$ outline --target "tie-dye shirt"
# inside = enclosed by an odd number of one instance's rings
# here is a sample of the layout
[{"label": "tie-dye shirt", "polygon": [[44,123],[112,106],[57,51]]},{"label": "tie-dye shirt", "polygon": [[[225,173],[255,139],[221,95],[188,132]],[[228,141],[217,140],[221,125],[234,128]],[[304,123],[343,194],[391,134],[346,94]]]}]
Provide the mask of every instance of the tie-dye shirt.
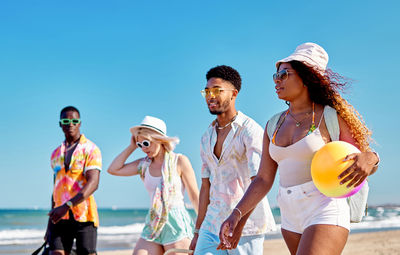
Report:
[{"label": "tie-dye shirt", "polygon": [[[72,154],[68,171],[65,171],[64,159],[66,146],[64,141],[57,149],[55,149],[51,156],[51,166],[54,172],[55,180],[54,184],[53,199],[56,207],[60,206],[72,198],[83,188],[87,181],[85,177],[86,170],[101,170],[102,164],[102,159],[100,150],[94,143],[89,140],[82,134],[79,143]],[[90,197],[78,204],[73,206],[71,209],[75,220],[81,222],[93,222],[97,228],[99,221],[96,203],[93,194]],[[61,219],[69,219],[69,215],[68,213]]]},{"label": "tie-dye shirt", "polygon": [[[209,178],[210,184],[210,188],[209,203],[204,221],[202,223],[201,228],[217,235],[219,234],[220,227],[223,222],[231,213],[244,194],[251,182],[251,177],[256,176],[257,174],[261,158],[263,135],[263,129],[252,119],[240,112],[231,124],[231,129],[223,144],[220,159],[215,156],[214,149],[217,140],[216,125],[215,121],[211,124],[201,139],[201,150],[202,167],[201,178]],[[268,231],[275,229],[275,222],[266,196],[257,206],[247,221],[242,233],[242,235],[251,235],[262,234]]]}]

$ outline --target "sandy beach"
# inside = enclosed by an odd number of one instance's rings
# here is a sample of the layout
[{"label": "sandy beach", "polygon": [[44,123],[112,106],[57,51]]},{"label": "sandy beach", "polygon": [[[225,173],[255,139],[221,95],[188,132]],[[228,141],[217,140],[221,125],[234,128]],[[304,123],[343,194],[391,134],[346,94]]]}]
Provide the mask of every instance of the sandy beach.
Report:
[{"label": "sandy beach", "polygon": [[[400,230],[394,230],[392,231],[384,231],[378,232],[360,233],[350,234],[348,241],[342,254],[345,255],[352,255],[356,254],[369,255],[400,255]],[[288,255],[290,254],[283,240],[284,239],[274,239],[272,240],[266,240],[264,243],[264,254],[284,255]],[[116,251],[98,252],[99,255],[129,255],[133,254],[131,250],[120,250]]]}]

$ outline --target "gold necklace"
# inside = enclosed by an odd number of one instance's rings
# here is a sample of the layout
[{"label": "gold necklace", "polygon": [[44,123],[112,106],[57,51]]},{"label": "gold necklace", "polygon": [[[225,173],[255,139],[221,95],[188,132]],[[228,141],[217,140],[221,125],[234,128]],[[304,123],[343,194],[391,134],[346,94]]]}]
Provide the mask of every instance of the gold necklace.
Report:
[{"label": "gold necklace", "polygon": [[232,123],[233,123],[233,122],[236,118],[238,114],[237,112],[236,115],[225,125],[221,127],[221,125],[220,127],[218,122],[217,120],[216,127],[219,131],[220,130],[221,130],[227,127]]},{"label": "gold necklace", "polygon": [[295,123],[296,127],[299,127],[300,126],[302,121],[304,121],[308,116],[309,118],[310,112],[306,113],[306,116],[302,119],[299,121],[289,112],[289,115],[295,120],[296,124]]},{"label": "gold necklace", "polygon": [[299,127],[300,126],[302,121],[303,121],[307,118],[308,118],[310,114],[314,112],[314,102],[312,106],[313,107],[312,110],[313,108],[312,112],[309,112],[305,113],[306,115],[304,118],[299,121],[291,114],[289,110],[288,111],[289,115],[293,118],[294,121],[295,119],[296,124],[295,122],[296,127]]}]

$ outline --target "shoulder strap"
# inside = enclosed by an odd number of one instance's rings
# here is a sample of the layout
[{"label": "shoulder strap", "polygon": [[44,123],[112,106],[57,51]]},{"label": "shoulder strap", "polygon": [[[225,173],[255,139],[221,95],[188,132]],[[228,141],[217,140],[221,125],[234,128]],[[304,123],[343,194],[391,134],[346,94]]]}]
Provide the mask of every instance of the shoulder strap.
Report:
[{"label": "shoulder strap", "polygon": [[269,119],[267,129],[267,133],[270,140],[271,140],[274,132],[276,128],[278,122],[280,118],[280,117],[284,111],[283,111],[276,114],[272,117]]},{"label": "shoulder strap", "polygon": [[178,164],[178,160],[181,154],[179,153],[170,152],[171,156],[173,156],[173,166],[175,170],[176,172],[177,170]]},{"label": "shoulder strap", "polygon": [[340,131],[338,119],[336,110],[333,108],[327,105],[326,105],[324,109],[324,115],[326,126],[332,141],[338,141],[339,139]]}]

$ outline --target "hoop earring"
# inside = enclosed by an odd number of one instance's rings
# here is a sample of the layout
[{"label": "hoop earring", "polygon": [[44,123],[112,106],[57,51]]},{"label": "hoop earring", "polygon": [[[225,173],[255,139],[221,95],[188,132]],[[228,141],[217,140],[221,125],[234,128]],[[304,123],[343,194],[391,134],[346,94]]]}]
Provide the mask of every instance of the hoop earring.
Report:
[{"label": "hoop earring", "polygon": [[290,106],[290,102],[289,101],[285,101],[285,103],[289,106]]}]

